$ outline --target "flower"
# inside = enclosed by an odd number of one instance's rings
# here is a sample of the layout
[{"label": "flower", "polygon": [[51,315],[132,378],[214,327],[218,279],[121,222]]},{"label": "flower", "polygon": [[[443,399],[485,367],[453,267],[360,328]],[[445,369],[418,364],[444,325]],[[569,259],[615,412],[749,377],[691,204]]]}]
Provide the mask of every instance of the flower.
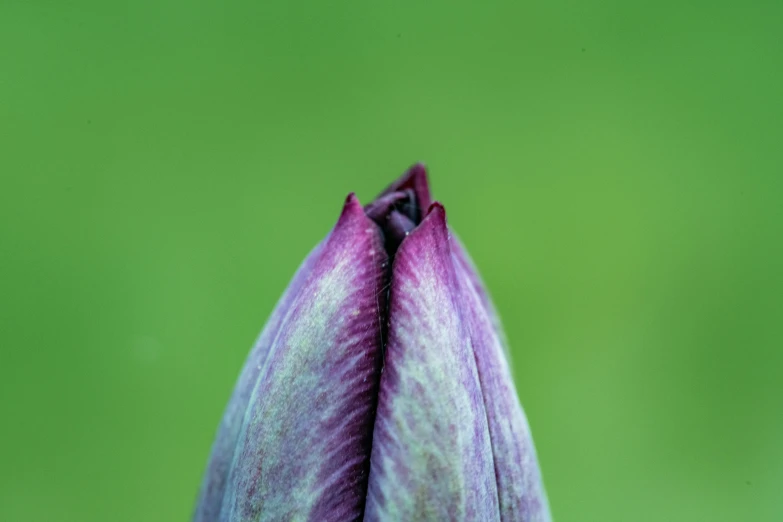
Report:
[{"label": "flower", "polygon": [[231,522],[293,520],[324,521],[548,521],[550,516],[531,435],[511,377],[502,331],[491,301],[464,248],[448,228],[443,205],[431,202],[425,167],[416,164],[364,209],[351,193],[334,228],[301,265],[247,359],[218,430],[194,515],[194,522]]}]

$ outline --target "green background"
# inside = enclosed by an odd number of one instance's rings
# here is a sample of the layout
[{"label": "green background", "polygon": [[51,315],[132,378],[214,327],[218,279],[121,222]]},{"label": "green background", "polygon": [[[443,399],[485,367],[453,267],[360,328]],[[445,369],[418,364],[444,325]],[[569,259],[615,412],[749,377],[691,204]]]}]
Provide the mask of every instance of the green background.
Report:
[{"label": "green background", "polygon": [[518,388],[534,431],[555,521],[783,521],[783,2],[426,2],[396,1],[116,2],[0,0],[0,521],[188,521],[215,429],[244,357],[299,262],[335,222],[345,195],[354,190],[365,203],[415,160],[427,162],[434,190],[486,279],[507,327]]}]

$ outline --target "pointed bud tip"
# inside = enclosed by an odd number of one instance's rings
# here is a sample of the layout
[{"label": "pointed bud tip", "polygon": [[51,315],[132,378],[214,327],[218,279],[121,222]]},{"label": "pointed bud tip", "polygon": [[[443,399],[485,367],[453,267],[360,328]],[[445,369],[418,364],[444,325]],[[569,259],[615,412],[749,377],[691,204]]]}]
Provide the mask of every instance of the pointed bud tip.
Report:
[{"label": "pointed bud tip", "polygon": [[433,213],[440,215],[445,222],[446,213],[445,208],[439,201],[435,201],[427,208],[426,217]]},{"label": "pointed bud tip", "polygon": [[355,193],[356,192],[351,192],[345,197],[344,207],[355,206],[357,205],[360,206],[358,199]]},{"label": "pointed bud tip", "polygon": [[446,212],[445,208],[441,203],[436,201],[431,204],[428,208],[425,217],[420,226],[428,222],[431,223],[427,226],[438,229],[438,231],[443,233],[445,237],[448,237],[448,230]]},{"label": "pointed bud tip", "polygon": [[413,165],[401,176],[393,183],[384,190],[379,196],[379,198],[391,193],[407,189],[413,190],[419,208],[424,209],[429,207],[431,203],[430,191],[427,176],[427,170],[424,164],[420,162]]},{"label": "pointed bud tip", "polygon": [[415,192],[421,208],[427,208],[431,205],[429,183],[428,181],[426,165],[422,162],[418,162],[411,166],[405,176],[409,185]]},{"label": "pointed bud tip", "polygon": [[[428,208],[426,215],[420,224],[411,232],[410,237],[404,242],[411,242],[420,245],[427,245],[427,249],[434,247],[437,249],[443,249],[444,252],[449,250],[449,234],[447,225],[445,209],[442,204],[438,202],[434,202]],[[417,248],[412,245],[410,248]]]},{"label": "pointed bud tip", "polygon": [[425,162],[415,162],[408,170],[406,176],[414,182],[412,183],[422,183],[427,184],[427,170]]},{"label": "pointed bud tip", "polygon": [[354,192],[350,192],[347,196],[344,203],[340,218],[347,217],[351,215],[358,215],[356,214],[364,215],[364,211],[363,208]]},{"label": "pointed bud tip", "polygon": [[354,234],[361,230],[380,236],[380,232],[376,226],[369,226],[373,222],[366,216],[362,206],[356,195],[352,191],[346,198],[341,212],[332,233],[340,231],[344,231],[349,234]]}]

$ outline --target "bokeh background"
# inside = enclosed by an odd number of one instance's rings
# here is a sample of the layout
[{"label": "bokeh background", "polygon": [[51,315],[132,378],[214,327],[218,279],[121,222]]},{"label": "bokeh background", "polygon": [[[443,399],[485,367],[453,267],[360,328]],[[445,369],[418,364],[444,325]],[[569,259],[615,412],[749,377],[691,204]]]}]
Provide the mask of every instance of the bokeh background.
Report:
[{"label": "bokeh background", "polygon": [[427,162],[434,191],[478,264],[505,322],[520,394],[532,425],[556,521],[783,521],[783,2],[577,2],[141,1],[131,2],[0,0],[0,521],[188,521],[217,423],[247,351],[301,259],[331,227],[349,190],[366,202],[415,160]]}]

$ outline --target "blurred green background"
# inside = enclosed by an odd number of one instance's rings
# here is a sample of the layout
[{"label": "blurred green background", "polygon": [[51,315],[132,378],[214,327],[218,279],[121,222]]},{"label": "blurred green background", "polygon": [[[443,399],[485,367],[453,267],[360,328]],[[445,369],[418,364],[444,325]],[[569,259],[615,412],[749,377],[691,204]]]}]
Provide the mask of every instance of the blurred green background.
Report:
[{"label": "blurred green background", "polygon": [[480,268],[507,326],[518,387],[533,429],[556,521],[783,521],[783,2],[339,2],[0,1],[0,521],[188,521],[217,423],[247,351],[301,259],[332,226],[349,190],[366,202],[415,160],[428,162],[434,191]]}]

